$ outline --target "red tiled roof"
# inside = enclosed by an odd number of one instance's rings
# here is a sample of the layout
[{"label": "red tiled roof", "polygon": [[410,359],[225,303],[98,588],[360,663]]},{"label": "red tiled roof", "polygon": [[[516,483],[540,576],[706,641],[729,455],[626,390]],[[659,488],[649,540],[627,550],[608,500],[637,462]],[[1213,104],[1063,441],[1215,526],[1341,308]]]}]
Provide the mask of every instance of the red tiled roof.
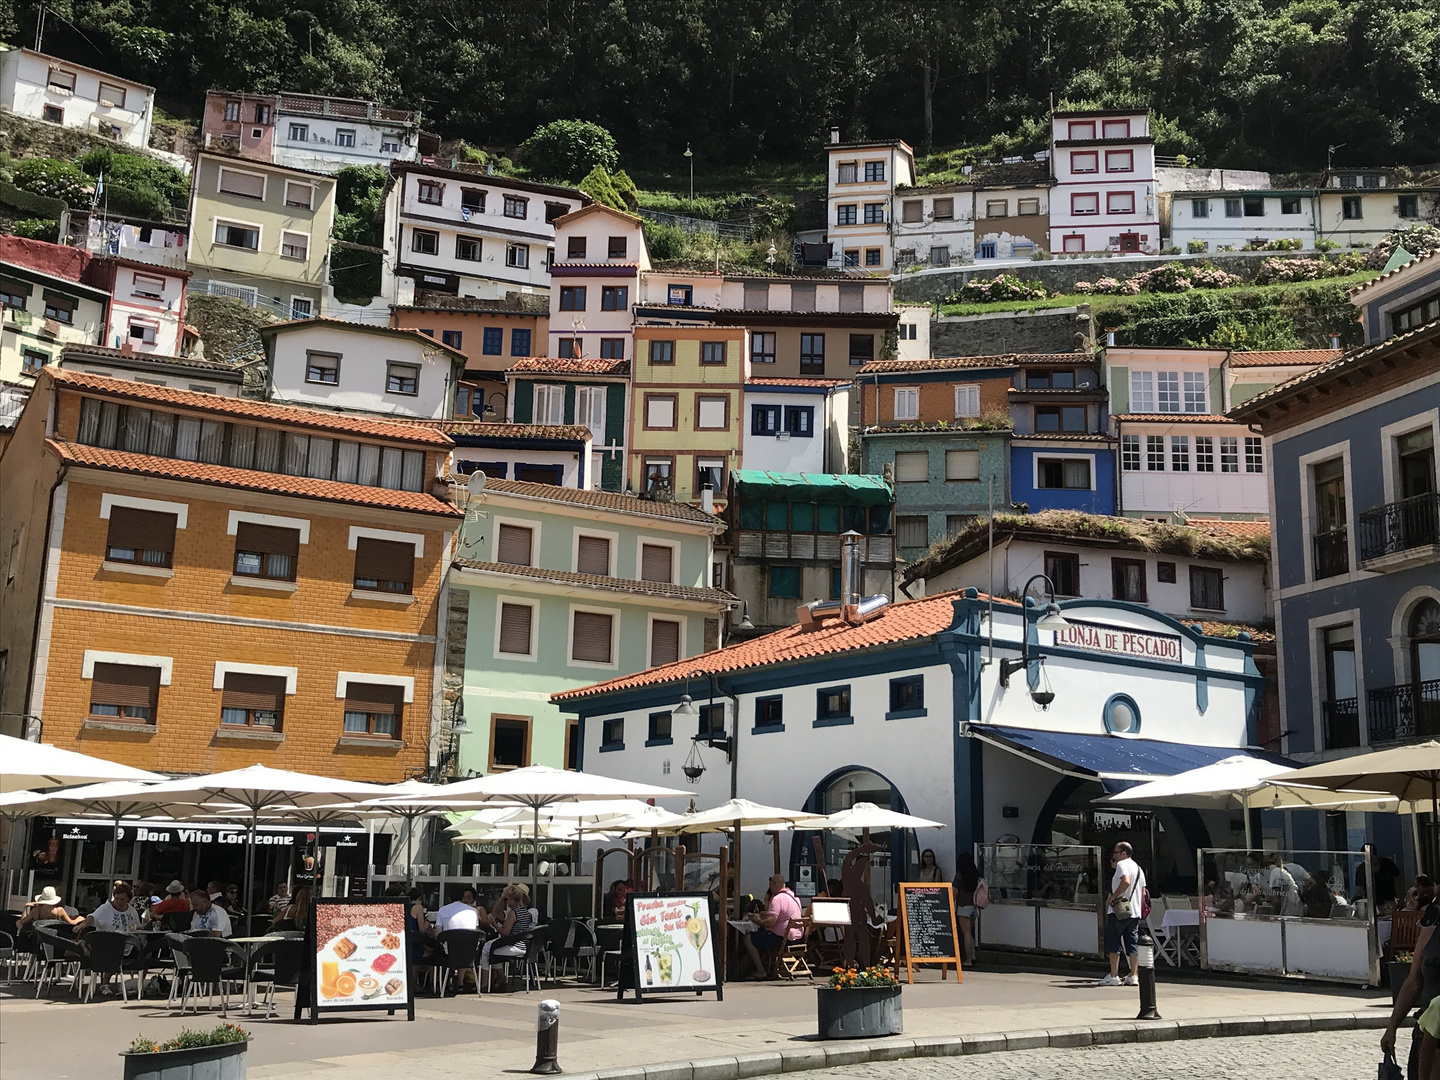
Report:
[{"label": "red tiled roof", "polygon": [[1111,419],[1119,421],[1150,422],[1181,423],[1231,423],[1235,422],[1225,415],[1211,414],[1164,413],[1125,413],[1112,415]]},{"label": "red tiled roof", "polygon": [[488,437],[569,441],[583,441],[591,437],[589,429],[582,425],[540,425],[505,422],[470,421],[451,419],[434,421],[417,421],[416,423],[431,427],[451,435],[472,435]]},{"label": "red tiled roof", "polygon": [[46,444],[63,460],[73,464],[126,473],[211,484],[220,486],[387,509],[424,513],[448,517],[463,517],[463,511],[427,492],[402,491],[271,473],[106,449],[49,439]]},{"label": "red tiled roof", "polygon": [[850,385],[850,380],[812,378],[762,377],[757,376],[746,379],[745,386],[780,386],[829,388]]},{"label": "red tiled roof", "polygon": [[513,372],[542,372],[547,373],[622,376],[630,374],[630,364],[628,360],[622,359],[540,357],[532,357],[516,361],[509,370]]},{"label": "red tiled roof", "polygon": [[315,316],[296,319],[264,325],[258,329],[263,338],[275,334],[318,325],[334,327],[354,332],[363,332],[397,336],[417,340],[427,346],[441,349],[463,360],[469,359],[466,353],[416,329],[389,326],[384,324],[364,323],[326,317]]},{"label": "red tiled roof", "polygon": [[1231,352],[1229,359],[1231,367],[1301,366],[1326,363],[1343,355],[1343,351],[1338,349],[1305,349],[1303,350],[1277,350],[1238,352]]},{"label": "red tiled roof", "polygon": [[869,374],[938,371],[956,369],[991,368],[1015,367],[1015,358],[1009,355],[939,358],[920,360],[881,360],[867,362],[856,373],[862,376]]},{"label": "red tiled roof", "polygon": [[793,626],[721,649],[630,675],[552,695],[552,702],[570,701],[648,686],[677,683],[758,667],[811,660],[828,655],[867,649],[935,635],[953,625],[955,600],[963,594],[958,590],[885,606],[877,617],[855,627],[832,616],[815,628]]},{"label": "red tiled roof", "polygon": [[1271,533],[1270,521],[1251,521],[1191,518],[1185,523],[1191,527],[1225,534],[1244,539],[1268,538]]},{"label": "red tiled roof", "polygon": [[90,391],[107,396],[254,421],[348,434],[437,447],[454,445],[449,437],[434,427],[402,421],[391,421],[346,414],[330,413],[320,409],[277,405],[252,400],[186,391],[70,370],[50,368],[47,372],[57,385],[80,391]]},{"label": "red tiled roof", "polygon": [[572,488],[499,478],[487,478],[486,490],[506,494],[551,501],[573,502],[621,512],[709,525],[718,527],[723,524],[721,519],[685,502],[642,499],[638,496],[600,490]]},{"label": "red tiled roof", "polygon": [[687,586],[663,582],[645,581],[535,567],[458,558],[453,561],[456,568],[501,576],[550,582],[562,585],[581,585],[618,593],[636,594],[715,604],[738,603],[738,598],[724,590],[707,587]]}]

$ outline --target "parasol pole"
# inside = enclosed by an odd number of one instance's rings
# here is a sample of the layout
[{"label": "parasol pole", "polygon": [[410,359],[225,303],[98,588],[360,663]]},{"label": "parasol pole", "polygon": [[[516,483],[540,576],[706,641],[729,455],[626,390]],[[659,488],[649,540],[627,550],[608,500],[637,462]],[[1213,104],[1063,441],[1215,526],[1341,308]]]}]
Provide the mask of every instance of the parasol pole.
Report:
[{"label": "parasol pole", "polygon": [[246,914],[246,928],[247,936],[253,936],[253,897],[247,894],[253,894],[254,852],[258,817],[258,804],[252,802],[246,854],[246,883],[247,895]]},{"label": "parasol pole", "polygon": [[1245,843],[1247,853],[1253,849],[1252,836],[1252,829],[1249,802],[1249,793],[1248,789],[1241,792]]},{"label": "parasol pole", "polygon": [[539,811],[540,805],[538,801],[533,804],[533,830],[532,853],[532,876],[531,903],[538,909],[538,855]]}]

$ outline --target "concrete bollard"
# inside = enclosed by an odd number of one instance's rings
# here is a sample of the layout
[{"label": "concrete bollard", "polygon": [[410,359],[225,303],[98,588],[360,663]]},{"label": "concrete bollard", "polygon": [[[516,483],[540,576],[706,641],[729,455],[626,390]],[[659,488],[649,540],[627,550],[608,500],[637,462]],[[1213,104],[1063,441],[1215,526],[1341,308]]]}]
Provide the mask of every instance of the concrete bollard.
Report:
[{"label": "concrete bollard", "polygon": [[534,1074],[557,1074],[563,1071],[557,1061],[559,1028],[559,1015],[560,1003],[553,999],[544,999],[539,1004],[537,1018],[537,1045],[536,1060],[530,1071]]},{"label": "concrete bollard", "polygon": [[1161,1019],[1156,1006],[1155,955],[1155,944],[1148,928],[1142,920],[1139,932],[1138,953],[1137,957],[1139,993],[1141,1008],[1136,1019],[1149,1020]]}]

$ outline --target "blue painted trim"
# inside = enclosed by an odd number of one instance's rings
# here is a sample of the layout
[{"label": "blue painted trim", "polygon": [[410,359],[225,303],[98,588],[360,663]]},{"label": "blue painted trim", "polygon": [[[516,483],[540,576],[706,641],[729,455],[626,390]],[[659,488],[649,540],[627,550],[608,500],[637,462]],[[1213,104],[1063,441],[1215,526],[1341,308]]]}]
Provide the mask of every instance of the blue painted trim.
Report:
[{"label": "blue painted trim", "polygon": [[816,728],[853,725],[854,721],[853,715],[838,717],[818,718],[813,722],[812,726]]},{"label": "blue painted trim", "polygon": [[884,718],[888,721],[924,717],[928,715],[928,710],[924,708],[917,709],[892,711],[886,713]]},{"label": "blue painted trim", "polygon": [[758,735],[777,732],[783,732],[786,726],[782,723],[780,724],[761,726],[753,726],[750,730],[751,735]]},{"label": "blue painted trim", "polygon": [[625,750],[625,744],[622,742],[618,743],[614,743],[602,744],[599,748],[599,752],[604,753],[608,752],[621,751]]},{"label": "blue painted trim", "polygon": [[[1198,711],[1203,715],[1208,708],[1208,676],[1205,672],[1207,667],[1206,659],[1205,644],[1203,640],[1196,643],[1195,666],[1198,670],[1195,677],[1196,683],[1196,702]],[[1247,654],[1246,660],[1250,659]]]},{"label": "blue painted trim", "polygon": [[[668,746],[673,745],[673,738],[662,738],[660,739],[650,739],[644,742],[644,747]],[[619,744],[622,748],[624,744]]]},{"label": "blue painted trim", "polygon": [[[1136,735],[1140,733],[1143,719],[1138,705],[1130,695],[1122,693],[1112,694],[1107,700],[1102,708],[1102,722],[1106,732],[1114,734]],[[1116,702],[1122,702],[1129,706],[1135,718],[1135,727],[1129,732],[1118,732],[1112,727],[1110,714],[1112,707]]]},{"label": "blue painted trim", "polygon": [[[889,778],[868,765],[851,764],[832,770],[814,787],[802,806],[807,813],[824,814],[823,794],[836,780],[849,773],[862,771],[872,773],[886,783],[890,790],[889,809],[902,813],[910,813],[909,808],[902,792]],[[791,881],[798,876],[797,868],[801,863],[801,854],[812,851],[811,839],[815,834],[815,830],[791,829],[791,848],[789,860]],[[903,840],[898,849],[892,832],[891,856],[893,865],[902,865]],[[825,870],[821,867],[822,877]]]}]

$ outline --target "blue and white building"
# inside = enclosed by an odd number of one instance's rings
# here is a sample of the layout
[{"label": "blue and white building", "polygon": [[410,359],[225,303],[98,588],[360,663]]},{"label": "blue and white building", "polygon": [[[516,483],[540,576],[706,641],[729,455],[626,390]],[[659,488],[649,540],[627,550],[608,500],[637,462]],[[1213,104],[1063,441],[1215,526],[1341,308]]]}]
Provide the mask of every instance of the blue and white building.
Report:
[{"label": "blue and white building", "polygon": [[1110,434],[1110,404],[1099,355],[1081,353],[1020,355],[1013,358],[1018,368],[1008,401],[1013,427],[1010,449],[1010,501],[1028,506],[1032,512],[1056,509],[1104,515],[1115,514],[1117,502],[1114,439]]}]

